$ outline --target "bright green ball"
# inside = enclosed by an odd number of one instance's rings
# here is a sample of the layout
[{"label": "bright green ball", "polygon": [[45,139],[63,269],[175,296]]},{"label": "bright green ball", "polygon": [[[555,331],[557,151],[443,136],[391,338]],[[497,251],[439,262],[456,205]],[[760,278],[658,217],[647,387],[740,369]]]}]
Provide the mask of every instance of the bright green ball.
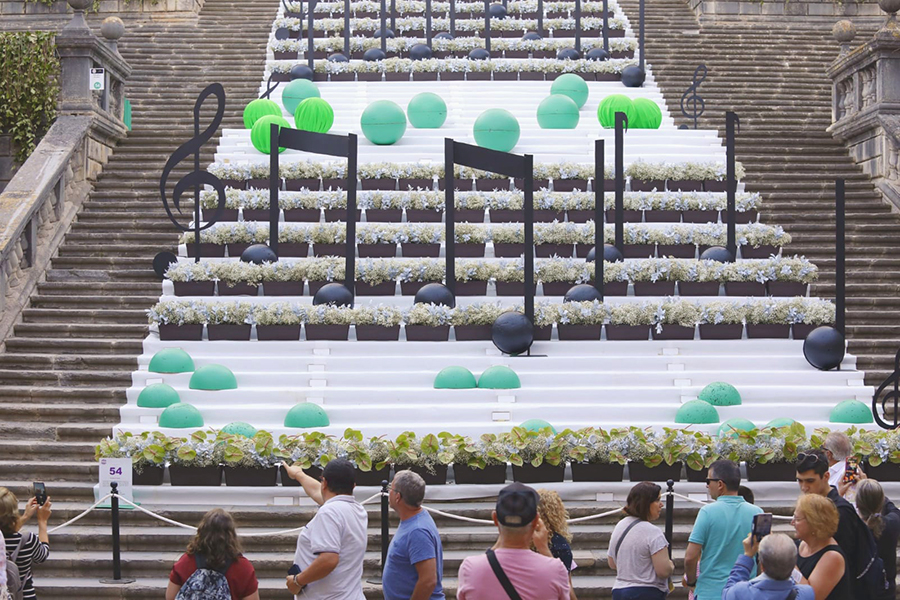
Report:
[{"label": "bright green ball", "polygon": [[331,128],[334,122],[334,113],[333,109],[327,101],[317,97],[310,97],[301,101],[294,112],[294,117],[296,128],[302,130],[321,133],[327,133]]},{"label": "bright green ball", "polygon": [[662,119],[662,113],[661,109],[657,103],[651,100],[644,98],[638,98],[633,101],[634,123],[629,126],[638,129],[659,129]]},{"label": "bright green ball", "polygon": [[477,145],[490,149],[505,152],[511,151],[518,142],[520,135],[520,126],[514,115],[505,109],[494,108],[484,111],[476,120],[473,127],[473,133]]},{"label": "bright green ball", "polygon": [[287,85],[282,94],[282,104],[289,114],[294,115],[299,104],[304,100],[311,97],[320,97],[320,92],[317,86],[313,82],[306,79],[297,79],[292,81]]},{"label": "bright green ball", "polygon": [[755,424],[747,419],[739,417],[728,420],[720,425],[718,432],[718,437],[726,437],[733,438],[737,437],[739,431],[750,431],[756,428]]},{"label": "bright green ball", "polygon": [[444,100],[436,94],[429,92],[423,92],[413,97],[410,101],[407,107],[407,115],[410,123],[416,128],[431,129],[440,128],[446,120],[447,116],[447,106]]},{"label": "bright green ball", "polygon": [[559,94],[567,96],[573,100],[579,109],[586,103],[589,94],[589,90],[587,84],[581,76],[573,73],[567,73],[560,76],[552,82],[550,94]]},{"label": "bright green ball", "polygon": [[406,116],[402,108],[393,101],[385,100],[379,100],[371,103],[363,112],[360,121],[363,134],[372,143],[378,145],[391,145],[400,140],[406,131],[407,121]]},{"label": "bright green ball", "polygon": [[[270,116],[261,117],[253,126],[251,132],[251,142],[255,149],[262,153],[266,154],[270,154],[271,132],[270,130],[273,123],[279,125],[279,132],[281,127],[291,127],[287,120],[280,116]],[[285,147],[279,147],[279,153],[284,151]]]},{"label": "bright green ball", "polygon": [[635,117],[633,101],[626,96],[619,94],[614,94],[603,99],[598,108],[598,118],[601,124],[605,128],[615,128],[615,114],[618,112],[624,112],[628,118],[629,128],[633,122]]},{"label": "bright green ball", "polygon": [[710,404],[701,400],[693,400],[683,404],[677,412],[675,422],[679,424],[704,424],[719,423],[719,418],[717,410]]},{"label": "bright green ball", "polygon": [[793,419],[785,417],[782,417],[771,420],[764,426],[767,428],[791,427],[796,421]]},{"label": "bright green ball", "polygon": [[554,94],[544,99],[537,108],[537,118],[539,126],[543,129],[573,129],[577,127],[579,120],[579,110],[576,104],[570,97],[560,94]]},{"label": "bright green ball", "polygon": [[221,431],[226,434],[242,436],[246,438],[252,438],[257,434],[257,429],[251,425],[245,422],[233,422],[223,427]]},{"label": "bright green ball", "polygon": [[169,406],[163,411],[159,418],[159,426],[163,428],[198,428],[204,426],[204,421],[202,416],[198,409],[191,404],[181,403],[177,403]]},{"label": "bright green ball", "polygon": [[268,115],[275,116],[282,116],[281,108],[274,101],[267,99],[258,99],[250,102],[245,108],[243,114],[243,119],[245,128],[252,129],[253,125],[261,118]]},{"label": "bright green ball", "polygon": [[725,382],[714,382],[703,388],[698,397],[701,400],[709,403],[714,406],[732,406],[741,405],[742,402],[740,394],[734,386]]},{"label": "bright green ball", "polygon": [[539,432],[544,429],[549,428],[553,434],[557,434],[557,430],[548,422],[542,419],[528,419],[519,426],[529,431]]}]

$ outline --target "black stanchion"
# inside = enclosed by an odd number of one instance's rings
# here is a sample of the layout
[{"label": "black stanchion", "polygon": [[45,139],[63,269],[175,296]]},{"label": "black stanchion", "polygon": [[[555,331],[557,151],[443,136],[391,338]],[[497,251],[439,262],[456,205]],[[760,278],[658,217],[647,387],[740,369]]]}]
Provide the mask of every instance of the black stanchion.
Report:
[{"label": "black stanchion", "polygon": [[674,492],[674,480],[670,479],[667,482],[666,514],[665,535],[669,546],[668,551],[670,560],[672,556],[672,549],[674,514],[674,496],[672,495]]},{"label": "black stanchion", "polygon": [[451,138],[445,138],[445,175],[444,179],[445,191],[445,285],[455,297],[455,286],[456,282],[455,271],[455,181],[454,173],[455,163],[455,144]]},{"label": "black stanchion", "polygon": [[639,5],[639,68],[642,73],[645,73],[645,37],[644,33],[645,21],[645,0],[640,0]]},{"label": "black stanchion", "polygon": [[123,579],[121,573],[121,548],[120,531],[118,482],[111,482],[111,495],[110,502],[111,514],[113,554],[113,579],[100,579],[101,583],[125,584],[134,582],[134,579]]},{"label": "black stanchion", "polygon": [[449,24],[450,34],[453,39],[456,35],[456,29],[455,25],[456,17],[456,13],[455,0],[450,0],[449,5]]},{"label": "black stanchion", "polygon": [[351,0],[345,0],[344,11],[344,54],[348,61],[351,59],[350,49],[350,20]]},{"label": "black stanchion", "polygon": [[735,163],[735,137],[736,129],[739,130],[739,117],[732,111],[727,111],[726,116],[726,180],[727,202],[726,220],[727,236],[726,248],[730,252],[732,260],[736,259],[737,253],[735,225],[736,182]]},{"label": "black stanchion", "polygon": [[382,575],[386,562],[389,544],[389,515],[388,488],[389,482],[383,479],[382,484],[381,509],[381,547]]},{"label": "black stanchion", "polygon": [[595,143],[595,173],[594,180],[595,202],[595,233],[594,237],[595,287],[599,294],[599,300],[604,301],[604,269],[605,223],[604,225],[605,197],[604,185],[605,181],[605,141],[599,138]]},{"label": "black stanchion", "polygon": [[835,327],[841,334],[845,336],[845,295],[846,280],[845,259],[846,255],[845,242],[845,179],[837,179],[835,183],[836,187],[836,252],[835,275],[835,292],[836,314]]},{"label": "black stanchion", "polygon": [[432,46],[432,7],[431,0],[426,0],[426,26],[425,30],[426,38],[426,44],[430,49]]},{"label": "black stanchion", "polygon": [[[627,114],[618,111],[615,115],[615,244],[619,251],[624,253],[624,132],[628,124]],[[602,247],[597,247],[595,251],[595,257],[602,257]]]},{"label": "black stanchion", "polygon": [[396,0],[391,0],[391,30],[396,34]]}]

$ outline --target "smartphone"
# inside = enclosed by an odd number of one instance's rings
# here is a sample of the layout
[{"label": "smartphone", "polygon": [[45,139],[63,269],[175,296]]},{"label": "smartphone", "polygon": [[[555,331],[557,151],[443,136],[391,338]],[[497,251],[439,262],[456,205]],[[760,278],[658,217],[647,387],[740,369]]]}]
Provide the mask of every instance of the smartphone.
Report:
[{"label": "smartphone", "polygon": [[845,470],[843,478],[843,483],[855,483],[858,479],[858,463],[857,459],[853,457],[848,457],[845,462]]},{"label": "smartphone", "polygon": [[762,540],[762,538],[771,533],[771,531],[773,516],[771,513],[762,513],[754,515],[752,525],[752,534],[754,539],[758,541]]},{"label": "smartphone", "polygon": [[47,499],[47,495],[45,485],[43,482],[34,482],[33,484],[34,492],[34,496],[40,506],[44,505]]}]

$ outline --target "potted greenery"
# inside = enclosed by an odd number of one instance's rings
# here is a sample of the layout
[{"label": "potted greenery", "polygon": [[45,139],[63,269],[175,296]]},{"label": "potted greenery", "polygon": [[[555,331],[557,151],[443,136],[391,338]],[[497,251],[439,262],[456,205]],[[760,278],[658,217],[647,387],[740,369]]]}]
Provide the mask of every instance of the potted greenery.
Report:
[{"label": "potted greenery", "polygon": [[553,325],[557,322],[559,305],[550,303],[546,302],[539,302],[535,304],[534,327],[534,341],[547,341],[551,340]]},{"label": "potted greenery", "polygon": [[613,341],[628,340],[647,340],[649,336],[649,330],[654,314],[654,309],[653,305],[646,303],[629,302],[618,304],[608,305],[609,320],[605,327],[607,340]]},{"label": "potted greenery", "polygon": [[159,336],[161,341],[198,341],[202,340],[204,324],[207,320],[206,304],[197,303],[190,301],[161,301],[148,310],[149,323],[158,325]]},{"label": "potted greenery", "polygon": [[689,340],[694,339],[695,327],[699,317],[699,309],[697,305],[689,301],[668,299],[657,306],[651,329],[653,340]]},{"label": "potted greenery", "polygon": [[[524,259],[520,258],[514,261],[510,261],[504,260],[499,262],[497,269],[494,275],[496,294],[499,296],[524,296],[525,292],[524,279]],[[535,280],[534,289],[536,293],[537,282]]]},{"label": "potted greenery", "polygon": [[518,192],[502,191],[494,191],[487,197],[486,204],[489,209],[490,220],[492,224],[501,223],[520,223],[524,222],[524,207],[522,195]]},{"label": "potted greenery", "polygon": [[254,306],[247,302],[210,302],[206,308],[208,317],[207,326],[208,336],[210,341],[230,340],[235,341],[246,341],[250,339],[252,320],[251,314]]},{"label": "potted greenery", "polygon": [[327,223],[315,225],[307,230],[309,240],[313,245],[313,253],[315,257],[330,256],[346,256],[346,225],[343,223]]},{"label": "potted greenery", "polygon": [[356,467],[356,486],[381,486],[382,481],[390,481],[391,463],[390,465],[388,447],[384,440],[378,437],[373,437],[368,440],[363,439],[362,432],[348,428],[339,442],[340,452],[345,455]]},{"label": "potted greenery", "polygon": [[538,262],[536,266],[536,278],[542,283],[544,296],[564,296],[573,285],[587,282],[588,278],[587,270],[594,267],[586,264],[582,261],[569,258],[552,258],[545,261]]},{"label": "potted greenery", "polygon": [[788,321],[790,306],[785,302],[781,302],[768,298],[754,300],[748,303],[745,316],[748,338],[767,338],[788,339],[790,332],[790,325]]},{"label": "potted greenery", "polygon": [[353,309],[349,308],[324,304],[307,307],[305,317],[305,329],[307,341],[331,340],[340,341],[347,341],[349,334],[349,328],[354,316]]},{"label": "potted greenery", "polygon": [[660,258],[658,259],[642,259],[631,262],[625,265],[628,279],[633,281],[634,296],[672,296],[675,292],[675,284],[687,274],[682,261],[669,258]]},{"label": "potted greenery", "polygon": [[722,271],[723,276],[725,293],[729,296],[748,296],[753,297],[766,296],[766,283],[767,273],[748,261],[736,261],[736,262],[725,265]]},{"label": "potted greenery", "polygon": [[568,453],[569,442],[566,437],[554,434],[551,428],[547,427],[539,431],[527,430],[522,427],[515,427],[509,432],[502,435],[509,449],[509,460],[512,464],[514,481],[528,484],[542,482],[562,482],[565,474],[565,460]]},{"label": "potted greenery", "polygon": [[445,266],[433,260],[408,260],[400,263],[399,272],[399,276],[402,295],[413,296],[425,285],[429,283],[441,283],[445,274]]},{"label": "potted greenery", "polygon": [[746,462],[748,481],[793,481],[796,475],[795,466],[798,454],[811,449],[805,428],[800,422],[793,422],[790,426],[768,427],[746,431],[737,431],[738,442],[742,449],[741,459]]},{"label": "potted greenery", "polygon": [[259,291],[260,266],[239,261],[232,261],[217,265],[216,274],[218,279],[217,290],[219,296],[239,296],[244,295],[257,296]]},{"label": "potted greenery", "polygon": [[459,341],[492,340],[492,327],[495,320],[504,312],[509,310],[496,303],[490,302],[482,302],[463,306],[459,306],[454,309],[451,317],[451,321],[454,327],[455,339]]},{"label": "potted greenery", "polygon": [[318,163],[303,161],[299,161],[294,163],[284,163],[279,166],[279,175],[285,180],[285,189],[291,191],[312,190],[317,192],[320,188],[320,182],[321,172]]},{"label": "potted greenery", "polygon": [[455,225],[454,231],[456,256],[465,258],[472,257],[484,257],[486,242],[489,236],[488,229],[482,224],[460,223]]},{"label": "potted greenery", "polygon": [[864,459],[866,463],[865,471],[869,477],[881,481],[900,481],[900,438],[898,430],[876,431],[856,430],[852,428],[847,432],[853,442],[855,455]]},{"label": "potted greenery", "polygon": [[[203,257],[225,257],[225,245],[219,242],[214,235],[207,230],[207,232],[202,232],[200,238],[200,255]],[[186,232],[180,239],[179,243],[185,245],[186,255],[191,258],[197,257],[197,246],[195,243],[195,237],[193,232]]]},{"label": "potted greenery", "polygon": [[259,487],[276,485],[277,479],[279,458],[274,455],[275,442],[271,434],[264,431],[258,431],[253,437],[249,438],[239,434],[219,434],[219,440],[224,443],[223,458],[226,486],[250,486]]},{"label": "potted greenery", "polygon": [[257,337],[259,341],[298,341],[300,337],[300,332],[304,317],[304,308],[298,305],[284,302],[275,302],[267,304],[258,304],[253,307],[252,319],[256,324]]},{"label": "potted greenery", "polygon": [[223,458],[224,444],[219,442],[217,432],[212,430],[207,431],[199,430],[194,432],[187,438],[178,438],[173,441],[169,469],[170,481],[173,486],[221,486],[222,474],[221,462]]},{"label": "potted greenery", "polygon": [[779,226],[775,227],[766,226],[758,223],[753,223],[741,227],[741,233],[738,242],[742,258],[766,258],[779,254],[781,247],[790,243],[792,237]]},{"label": "potted greenery", "polygon": [[439,257],[441,242],[443,238],[443,229],[439,226],[432,224],[407,224],[397,232],[396,239],[401,245],[401,252],[404,257]]},{"label": "potted greenery", "polygon": [[552,256],[567,257],[572,257],[574,252],[574,245],[581,240],[581,228],[573,223],[555,223],[537,224],[534,229],[535,253],[538,258],[547,258]]},{"label": "potted greenery", "polygon": [[805,339],[812,330],[820,326],[831,324],[835,322],[835,306],[831,302],[820,299],[815,299],[798,297],[788,302],[789,308],[788,317],[792,324],[792,330],[793,340]]},{"label": "potted greenery", "polygon": [[397,249],[396,240],[401,228],[401,225],[388,224],[382,225],[368,225],[358,227],[356,238],[358,251],[360,258],[392,257],[397,255]]},{"label": "potted greenery", "polygon": [[711,301],[700,305],[698,318],[700,339],[741,339],[743,335],[745,310],[741,304],[731,301]]},{"label": "potted greenery", "polygon": [[[328,452],[332,449],[333,443],[327,435],[320,432],[306,432],[295,435],[281,435],[273,451],[275,457],[285,463],[302,468],[305,473],[316,479],[320,479],[322,472],[321,459],[324,455],[326,464],[329,457]],[[283,466],[279,466],[282,487],[296,487],[301,486],[299,482],[289,477]]]},{"label": "potted greenery", "polygon": [[684,445],[682,452],[686,477],[689,482],[699,483],[704,482],[707,476],[709,466],[718,458],[715,441],[712,436],[702,432],[684,429]]},{"label": "potted greenery", "polygon": [[[376,192],[369,195],[365,195],[363,203],[367,222],[387,222],[398,223],[402,220],[402,216],[404,200],[401,196],[397,196],[390,194]],[[394,180],[389,180],[392,184]],[[395,189],[391,187],[387,189]]]},{"label": "potted greenery", "polygon": [[725,264],[709,260],[700,260],[685,266],[686,270],[678,282],[678,293],[682,296],[719,296],[720,282],[723,276]]},{"label": "potted greenery", "polygon": [[99,461],[102,458],[130,458],[132,462],[132,480],[134,485],[148,485],[155,486],[162,485],[165,473],[166,459],[174,443],[161,432],[144,432],[137,436],[129,432],[118,433],[113,437],[108,437],[95,447],[95,460]]},{"label": "potted greenery", "polygon": [[279,262],[259,266],[259,281],[262,282],[263,296],[303,296],[304,282],[307,272],[307,262]]},{"label": "potted greenery", "polygon": [[376,306],[366,305],[355,308],[354,315],[356,338],[360,341],[399,341],[400,326],[403,316],[401,310],[392,305],[380,305]]},{"label": "potted greenery", "polygon": [[[407,222],[440,222],[443,215],[444,202],[440,195],[435,194],[425,191],[420,191],[412,190],[408,192],[406,212]],[[482,221],[484,220],[482,211]]]},{"label": "potted greenery", "polygon": [[687,436],[683,430],[664,427],[662,432],[655,431],[651,428],[643,429],[631,425],[627,439],[627,449],[629,476],[630,481],[637,482],[648,480],[655,481],[680,480],[682,463],[680,462],[687,447],[686,440]]},{"label": "potted greenery", "polygon": [[306,275],[309,285],[309,295],[314,296],[325,284],[335,281],[342,281],[345,276],[345,261],[337,258],[325,258],[307,263]]},{"label": "potted greenery", "polygon": [[506,224],[504,225],[491,225],[491,232],[492,243],[495,257],[506,258],[515,258],[520,256],[525,252],[524,241],[524,230],[522,225],[518,224]]},{"label": "potted greenery", "polygon": [[455,266],[455,294],[458,296],[483,296],[487,295],[487,283],[492,279],[499,270],[498,266],[494,263],[480,260],[457,260]]},{"label": "potted greenery", "polygon": [[[484,223],[486,203],[483,194],[461,192],[455,195],[455,204],[454,209],[455,213],[454,222]],[[439,183],[444,181],[440,178]]]},{"label": "potted greenery", "polygon": [[396,290],[396,279],[399,275],[400,270],[394,261],[374,260],[368,259],[358,261],[357,270],[356,293],[360,296],[393,296]]},{"label": "potted greenery", "polygon": [[568,457],[572,471],[572,477],[574,482],[615,482],[622,481],[623,477],[624,466],[628,460],[623,452],[627,429],[615,429],[607,431],[600,428],[586,427],[576,431],[566,430],[559,433],[569,437],[569,448]]},{"label": "potted greenery", "polygon": [[448,466],[453,460],[454,454],[445,444],[444,440],[435,435],[429,433],[419,439],[414,432],[409,431],[401,434],[393,441],[388,441],[389,455],[394,466],[395,473],[407,469],[411,470],[422,476],[425,481],[426,485],[441,485],[446,483]]},{"label": "potted greenery", "polygon": [[482,434],[477,440],[464,436],[443,433],[439,436],[444,440],[444,444],[452,454],[452,460],[455,484],[503,484],[506,480],[508,453],[505,443],[495,434]]},{"label": "potted greenery", "polygon": [[771,276],[766,283],[768,295],[786,297],[807,296],[809,285],[818,279],[818,268],[803,257],[780,257],[773,261]]},{"label": "potted greenery", "polygon": [[446,306],[433,304],[416,303],[404,314],[406,337],[408,341],[445,341],[449,340],[449,334],[452,317],[452,309]]},{"label": "potted greenery", "polygon": [[607,317],[607,310],[605,306],[595,299],[591,302],[567,302],[558,306],[557,313],[557,327],[560,340],[599,340],[601,336],[602,325]]},{"label": "potted greenery", "polygon": [[175,296],[213,296],[215,291],[215,282],[212,267],[213,263],[203,261],[199,263],[179,263],[172,266],[166,271],[166,278],[173,282]]},{"label": "potted greenery", "polygon": [[630,178],[630,190],[646,192],[665,189],[665,181],[668,174],[668,170],[664,164],[652,163],[648,163],[639,159],[630,164],[625,170],[625,175]]}]

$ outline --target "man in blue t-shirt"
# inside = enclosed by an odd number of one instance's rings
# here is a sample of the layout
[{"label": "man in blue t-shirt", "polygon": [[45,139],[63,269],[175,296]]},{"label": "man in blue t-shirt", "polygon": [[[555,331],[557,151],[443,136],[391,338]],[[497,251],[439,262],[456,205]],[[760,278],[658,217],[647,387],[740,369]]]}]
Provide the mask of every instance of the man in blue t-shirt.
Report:
[{"label": "man in blue t-shirt", "polygon": [[[748,503],[738,494],[741,479],[739,465],[732,461],[723,459],[714,462],[709,469],[706,483],[710,497],[716,502],[703,506],[700,510],[689,538],[688,547],[685,554],[683,584],[689,588],[694,588],[695,596],[698,600],[721,600],[724,588],[736,559],[744,552],[743,541],[751,531],[753,515],[764,512],[758,507]],[[754,564],[750,570],[750,577],[754,576],[756,570]],[[698,561],[701,573],[696,577]]]},{"label": "man in blue t-shirt", "polygon": [[388,504],[397,512],[401,522],[390,544],[383,574],[383,592],[386,600],[445,600],[441,582],[443,567],[442,548],[439,533],[432,518],[421,506],[425,493],[425,483],[421,476],[409,470],[404,470],[397,473],[392,481]]}]

